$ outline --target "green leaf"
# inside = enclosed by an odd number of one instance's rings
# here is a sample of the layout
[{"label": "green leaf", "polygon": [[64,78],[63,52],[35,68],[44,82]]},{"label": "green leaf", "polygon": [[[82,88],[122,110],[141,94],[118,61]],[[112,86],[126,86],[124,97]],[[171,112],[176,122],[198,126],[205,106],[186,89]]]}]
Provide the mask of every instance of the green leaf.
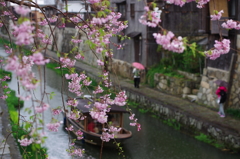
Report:
[{"label": "green leaf", "polygon": [[52,99],[54,99],[52,98],[56,95],[53,91],[52,93],[51,91],[50,96],[49,98]]},{"label": "green leaf", "polygon": [[21,24],[26,21],[29,21],[29,19],[25,17],[20,17],[18,20],[18,24]]},{"label": "green leaf", "polygon": [[60,52],[57,51],[57,57],[61,57]]},{"label": "green leaf", "polygon": [[104,30],[103,29],[99,29],[100,36],[104,36],[105,34]]},{"label": "green leaf", "polygon": [[103,11],[99,11],[97,14],[99,18],[100,17],[103,15]]},{"label": "green leaf", "polygon": [[31,126],[31,124],[30,123],[26,123],[25,125],[25,129],[28,130]]},{"label": "green leaf", "polygon": [[192,52],[194,57],[196,57],[196,48],[197,46],[195,42],[191,44],[190,47],[190,48]]}]

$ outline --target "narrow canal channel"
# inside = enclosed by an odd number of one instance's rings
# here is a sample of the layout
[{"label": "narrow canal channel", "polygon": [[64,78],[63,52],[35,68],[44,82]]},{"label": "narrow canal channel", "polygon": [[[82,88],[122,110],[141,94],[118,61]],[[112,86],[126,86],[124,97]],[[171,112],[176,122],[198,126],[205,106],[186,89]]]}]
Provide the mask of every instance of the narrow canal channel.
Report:
[{"label": "narrow canal channel", "polygon": [[[125,158],[130,159],[240,159],[240,154],[231,154],[217,149],[211,146],[196,140],[195,139],[173,129],[173,128],[161,123],[159,119],[152,117],[151,114],[138,112],[138,109],[132,109],[142,126],[142,131],[137,132],[135,128],[130,126],[127,114],[124,119],[125,127],[133,132],[133,137],[127,141],[123,147]],[[58,133],[47,132],[48,138],[45,145],[48,149],[48,152],[50,159],[65,159],[72,158],[67,154],[66,150],[68,147],[69,136],[63,128],[60,128]],[[61,79],[54,71],[47,69],[46,74],[47,72],[47,92],[55,92],[56,95],[53,100],[49,101],[51,108],[55,108],[62,105],[61,102],[61,96],[60,91]],[[99,158],[100,154],[100,147],[87,144],[81,143],[78,146],[85,149],[86,151],[84,159],[95,159]],[[114,148],[110,149],[104,148],[103,151],[103,159],[119,159],[123,158]],[[13,76],[12,80],[9,84],[10,88],[14,90],[17,90],[16,78]],[[46,123],[50,122],[52,117],[50,113],[48,112],[44,114],[45,122]],[[30,116],[24,112],[24,108],[29,107],[31,103],[25,102],[24,107],[21,112],[23,116]],[[62,121],[63,116],[59,114],[58,119]],[[3,50],[0,50],[0,56]],[[40,95],[37,92],[36,95]]]}]

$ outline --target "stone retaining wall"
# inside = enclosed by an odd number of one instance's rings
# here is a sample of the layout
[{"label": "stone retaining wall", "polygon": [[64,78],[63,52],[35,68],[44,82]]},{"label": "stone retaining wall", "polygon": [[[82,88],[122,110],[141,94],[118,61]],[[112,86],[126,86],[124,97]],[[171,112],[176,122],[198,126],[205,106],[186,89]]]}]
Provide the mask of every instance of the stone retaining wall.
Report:
[{"label": "stone retaining wall", "polygon": [[233,66],[234,68],[234,73],[233,78],[230,95],[229,100],[228,106],[235,109],[240,109],[240,56],[238,55],[239,56],[235,55],[238,57],[234,57],[237,59],[235,66]]},{"label": "stone retaining wall", "polygon": [[197,132],[201,133],[200,132],[210,136],[214,139],[219,143],[224,144],[225,147],[233,150],[240,151],[240,141],[239,134],[232,131],[227,130],[217,124],[206,122],[199,118],[195,116],[185,112],[180,112],[182,111],[178,109],[173,106],[167,105],[163,103],[159,103],[159,101],[149,98],[140,94],[137,94],[126,88],[125,90],[127,95],[129,99],[133,100],[135,102],[141,103],[142,107],[146,109],[150,109],[154,111],[156,115],[157,115],[162,119],[166,120],[170,119],[174,119],[176,122],[181,124],[181,129],[188,130],[188,132],[192,133],[192,135],[196,135]]},{"label": "stone retaining wall", "polygon": [[[185,97],[188,94],[196,94],[197,92],[198,87],[199,89],[200,78],[197,78],[197,77],[193,75],[191,76],[196,78],[192,79],[184,78],[170,77],[163,74],[155,73],[154,78],[154,82],[155,84],[157,89],[161,91],[166,92],[171,94]],[[183,73],[184,75],[184,72],[180,72]]]},{"label": "stone retaining wall", "polygon": [[197,97],[197,101],[204,104],[209,106],[218,107],[217,100],[217,96],[215,93],[218,87],[215,82],[215,81],[219,79],[219,80],[223,80],[227,82],[229,82],[229,79],[230,73],[231,72],[222,70],[209,67],[205,69],[204,68],[203,74],[200,85],[200,88]]}]

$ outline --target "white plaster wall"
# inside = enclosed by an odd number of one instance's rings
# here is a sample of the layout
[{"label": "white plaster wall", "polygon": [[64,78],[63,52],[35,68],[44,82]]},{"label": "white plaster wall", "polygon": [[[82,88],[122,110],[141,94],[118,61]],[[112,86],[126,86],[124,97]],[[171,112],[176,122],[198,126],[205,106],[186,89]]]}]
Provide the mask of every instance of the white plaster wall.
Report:
[{"label": "white plaster wall", "polygon": [[[87,12],[87,10],[85,10],[85,6],[84,3],[82,3],[78,1],[68,1],[68,12],[76,12],[74,13],[79,12]],[[90,13],[90,10],[91,12],[90,7],[87,7],[90,9],[88,10]],[[64,12],[67,10],[63,9],[63,13]],[[65,8],[65,4],[64,2],[64,7],[62,8]]]}]

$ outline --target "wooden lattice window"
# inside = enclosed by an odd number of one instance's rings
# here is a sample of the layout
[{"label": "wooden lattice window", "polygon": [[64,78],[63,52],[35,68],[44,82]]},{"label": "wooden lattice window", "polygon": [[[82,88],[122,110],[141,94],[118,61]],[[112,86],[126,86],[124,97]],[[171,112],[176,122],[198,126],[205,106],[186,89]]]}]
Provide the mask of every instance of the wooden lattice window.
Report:
[{"label": "wooden lattice window", "polygon": [[119,13],[120,12],[122,14],[121,19],[125,19],[126,17],[126,2],[121,2],[123,3],[117,3],[117,8]]},{"label": "wooden lattice window", "polygon": [[134,4],[130,4],[130,15],[131,17],[135,17],[135,5]]},{"label": "wooden lattice window", "polygon": [[226,0],[218,0],[217,3],[214,3],[214,1],[210,1],[209,3],[210,15],[213,15],[214,14],[214,10],[221,11],[219,10],[224,10],[224,14],[223,12],[222,17],[220,21],[219,22],[217,21],[211,21],[210,27],[211,31],[211,34],[219,34],[221,30],[223,36],[228,36],[228,30],[227,30],[223,28],[220,29],[221,25],[224,21],[224,19],[229,19],[228,8],[228,4]]}]

